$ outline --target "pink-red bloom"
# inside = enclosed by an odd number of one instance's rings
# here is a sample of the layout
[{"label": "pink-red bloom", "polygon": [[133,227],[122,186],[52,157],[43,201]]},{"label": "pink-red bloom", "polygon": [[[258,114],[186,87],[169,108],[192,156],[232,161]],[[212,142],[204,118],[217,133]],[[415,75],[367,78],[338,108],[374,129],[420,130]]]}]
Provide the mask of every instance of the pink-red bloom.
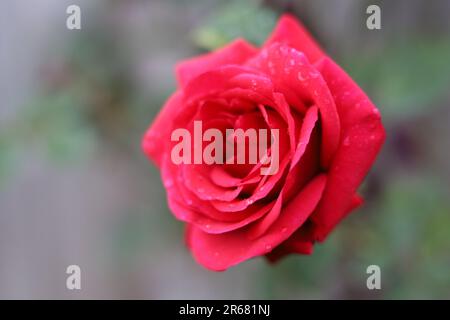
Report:
[{"label": "pink-red bloom", "polygon": [[[224,270],[248,259],[263,255],[273,261],[289,253],[310,254],[316,241],[322,241],[347,214],[362,203],[362,198],[355,192],[371,166],[383,142],[385,135],[378,110],[352,79],[323,52],[302,25],[292,16],[284,15],[262,48],[257,48],[243,40],[239,39],[214,52],[180,62],[176,69],[179,86],[176,91],[168,100],[143,138],[143,150],[161,170],[162,179],[167,190],[168,205],[176,218],[186,223],[186,242],[197,262],[211,270]],[[191,130],[195,120],[201,121],[206,128],[280,129],[280,161],[278,173],[271,175],[260,175],[259,164],[174,164],[171,160],[171,132],[179,127]]]}]

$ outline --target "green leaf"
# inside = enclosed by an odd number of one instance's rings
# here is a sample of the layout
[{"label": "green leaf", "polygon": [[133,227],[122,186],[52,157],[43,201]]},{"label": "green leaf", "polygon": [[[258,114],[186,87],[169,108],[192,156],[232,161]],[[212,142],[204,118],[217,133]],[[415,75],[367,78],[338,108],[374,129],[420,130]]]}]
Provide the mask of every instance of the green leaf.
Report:
[{"label": "green leaf", "polygon": [[218,48],[237,38],[241,37],[258,46],[262,44],[275,25],[277,16],[275,12],[261,5],[259,1],[233,1],[222,7],[209,17],[206,20],[201,26],[194,30],[193,35],[194,42],[198,47],[208,50],[213,50]]}]

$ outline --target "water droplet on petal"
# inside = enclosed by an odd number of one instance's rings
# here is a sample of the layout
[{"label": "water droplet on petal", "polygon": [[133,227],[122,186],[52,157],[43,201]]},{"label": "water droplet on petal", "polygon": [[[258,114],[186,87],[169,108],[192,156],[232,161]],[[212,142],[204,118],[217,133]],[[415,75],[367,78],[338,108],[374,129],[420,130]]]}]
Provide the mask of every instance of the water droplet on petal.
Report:
[{"label": "water droplet on petal", "polygon": [[263,49],[265,50],[262,50],[261,55],[265,60],[268,56],[268,54],[267,49]]},{"label": "water droplet on petal", "polygon": [[350,144],[350,139],[351,138],[347,137],[343,140],[343,145],[345,146],[349,146]]},{"label": "water droplet on petal", "polygon": [[305,77],[303,76],[301,72],[298,72],[298,76],[297,74],[299,80],[301,81],[305,81]]},{"label": "water droplet on petal", "polygon": [[173,180],[171,179],[165,179],[164,182],[164,186],[167,188],[171,188],[173,185]]},{"label": "water droplet on petal", "polygon": [[309,72],[311,73],[309,73],[312,78],[317,78],[319,75],[319,73],[315,70],[311,71]]},{"label": "water droplet on petal", "polygon": [[287,54],[288,48],[286,45],[284,45],[280,47],[280,52],[283,54]]},{"label": "water droplet on petal", "polygon": [[285,227],[281,229],[282,234],[283,233],[287,232],[287,228]]}]

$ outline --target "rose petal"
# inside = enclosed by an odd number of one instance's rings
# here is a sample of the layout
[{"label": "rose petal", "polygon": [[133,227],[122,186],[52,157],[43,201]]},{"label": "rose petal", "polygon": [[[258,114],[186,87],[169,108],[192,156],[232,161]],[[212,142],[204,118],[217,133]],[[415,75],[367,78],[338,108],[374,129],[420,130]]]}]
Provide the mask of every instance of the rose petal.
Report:
[{"label": "rose petal", "polygon": [[[265,233],[272,223],[278,218],[283,200],[286,202],[287,198],[283,197],[284,192],[290,193],[292,188],[291,184],[296,183],[301,189],[302,176],[307,177],[305,173],[309,171],[310,175],[315,173],[315,171],[311,166],[298,166],[299,172],[289,173],[289,178],[293,177],[293,173],[295,176],[295,180],[287,179],[279,196],[275,205],[270,212],[253,225],[249,233],[251,239],[255,239]],[[291,160],[291,164],[290,171],[297,164],[305,152],[317,120],[318,114],[317,107],[311,107],[308,111],[304,119],[299,142],[293,160]]]},{"label": "rose petal", "polygon": [[300,135],[294,155],[292,159],[290,169],[291,169],[297,164],[301,157],[304,153],[308,144],[311,134],[315,126],[318,119],[318,108],[314,106],[309,108],[304,118],[300,133]]},{"label": "rose petal", "polygon": [[276,184],[283,176],[289,162],[289,158],[285,158],[280,165],[278,172],[273,175],[265,175],[261,180],[257,187],[255,192],[247,199],[237,199],[228,202],[215,200],[211,201],[213,207],[222,212],[233,212],[245,210],[246,208],[250,206],[257,201],[267,196]]},{"label": "rose petal", "polygon": [[228,45],[213,52],[198,56],[178,63],[176,67],[176,72],[179,84],[183,87],[192,79],[201,74],[217,67],[229,64],[241,64],[257,53],[258,49],[254,47],[243,39],[237,39]]},{"label": "rose petal", "polygon": [[237,178],[231,175],[226,171],[224,170],[223,166],[214,166],[211,171],[210,178],[216,185],[224,187],[231,187],[244,185],[256,183],[260,181],[261,176],[257,176],[250,178]]},{"label": "rose petal", "polygon": [[317,65],[335,98],[337,109],[341,120],[342,136],[341,143],[329,170],[327,186],[320,204],[311,219],[317,227],[316,232],[317,239],[322,241],[333,228],[349,211],[354,194],[374,161],[381,147],[385,137],[385,133],[379,112],[362,90],[358,87],[342,69],[329,59],[325,58]]},{"label": "rose petal", "polygon": [[243,227],[259,219],[269,211],[271,210],[275,202],[270,203],[265,205],[253,208],[248,212],[247,216],[237,221],[219,221],[208,217],[199,212],[187,207],[175,200],[169,201],[169,208],[176,218],[187,223],[189,223],[200,229],[204,232],[212,234],[219,234],[232,231]]},{"label": "rose petal", "polygon": [[267,40],[263,47],[267,47],[274,43],[278,42],[286,44],[304,53],[312,63],[313,62],[317,61],[325,55],[304,26],[293,16],[289,14],[284,14],[279,20],[274,30]]},{"label": "rose petal", "polygon": [[177,91],[169,98],[145,134],[142,141],[142,148],[145,154],[159,167],[161,166],[161,158],[165,151],[163,146],[167,145],[170,140],[171,126],[170,124],[175,113],[179,110],[182,105],[183,94],[179,91]]},{"label": "rose petal", "polygon": [[275,221],[265,235],[255,240],[250,240],[246,234],[247,230],[243,228],[231,232],[215,235],[206,233],[194,226],[189,226],[186,235],[188,245],[192,251],[194,258],[201,264],[209,269],[219,271],[224,270],[241,262],[250,258],[268,253],[274,248],[289,237],[293,232],[301,226],[315,208],[321,197],[326,183],[326,175],[320,175],[315,178],[284,208],[282,213],[277,221]]},{"label": "rose petal", "polygon": [[230,65],[226,65],[204,73],[194,78],[188,83],[184,89],[185,96],[188,97],[187,104],[195,104],[208,99],[213,99],[221,98],[229,100],[238,99],[243,100],[252,101],[252,108],[255,109],[258,104],[273,105],[273,88],[271,80],[263,73],[254,68],[244,66]]},{"label": "rose petal", "polygon": [[252,226],[249,231],[248,234],[249,239],[255,239],[259,237],[264,234],[279,216],[281,211],[281,209],[283,202],[283,193],[281,192],[276,201],[275,204],[269,212]]},{"label": "rose petal", "polygon": [[297,254],[308,255],[312,254],[313,250],[313,243],[309,241],[293,241],[289,239],[276,248],[271,252],[266,255],[266,258],[272,263],[278,262],[281,259],[288,255],[295,253]]},{"label": "rose petal", "polygon": [[[287,93],[295,92],[303,101],[310,101],[309,105],[316,105],[319,109],[322,128],[321,163],[324,168],[328,168],[336,151],[339,144],[340,130],[340,125],[339,116],[334,101],[327,84],[315,66],[309,63],[302,53],[283,44],[275,43],[268,47],[259,55],[249,61],[248,64],[261,69],[269,76],[273,84],[275,91],[283,93],[286,97],[287,102],[291,105],[295,102],[289,100]],[[306,112],[297,108],[298,112]]]},{"label": "rose petal", "polygon": [[241,186],[236,186],[232,188],[224,188],[217,185],[210,180],[207,176],[203,176],[201,168],[201,165],[185,165],[181,167],[181,172],[183,177],[184,185],[200,199],[205,200],[211,200],[230,201],[236,199],[243,187]]}]

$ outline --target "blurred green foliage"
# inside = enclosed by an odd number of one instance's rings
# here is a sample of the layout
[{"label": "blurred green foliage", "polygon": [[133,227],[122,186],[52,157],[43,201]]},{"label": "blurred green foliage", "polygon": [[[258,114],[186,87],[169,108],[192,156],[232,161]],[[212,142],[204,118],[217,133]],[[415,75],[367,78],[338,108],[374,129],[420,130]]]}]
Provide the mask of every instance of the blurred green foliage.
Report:
[{"label": "blurred green foliage", "polygon": [[63,92],[43,97],[34,101],[33,105],[26,108],[25,113],[22,118],[24,122],[22,129],[18,135],[23,137],[23,143],[35,143],[40,141],[44,141],[48,156],[52,159],[58,160],[73,161],[87,155],[96,139],[93,130],[86,123],[79,110],[80,103],[77,95],[71,92]]},{"label": "blurred green foliage", "polygon": [[213,14],[207,18],[202,23],[193,33],[193,41],[199,47],[208,50],[213,50],[223,46],[233,40],[240,37],[258,46],[262,45],[268,35],[272,30],[275,25],[277,18],[277,14],[273,11],[261,4],[261,1],[232,1],[222,6]]},{"label": "blurred green foliage", "polygon": [[414,117],[430,111],[430,106],[436,106],[435,101],[440,98],[444,98],[450,87],[450,63],[448,63],[450,55],[450,41],[446,38],[439,39],[413,38],[388,45],[382,50],[376,50],[346,57],[343,63],[347,71],[353,76],[355,80],[370,91],[372,97],[379,107],[387,122],[399,121]]},{"label": "blurred green foliage", "polygon": [[17,159],[17,150],[16,145],[14,141],[8,134],[4,133],[0,133],[0,187],[2,187],[2,183],[7,180],[8,177],[10,177]]}]

